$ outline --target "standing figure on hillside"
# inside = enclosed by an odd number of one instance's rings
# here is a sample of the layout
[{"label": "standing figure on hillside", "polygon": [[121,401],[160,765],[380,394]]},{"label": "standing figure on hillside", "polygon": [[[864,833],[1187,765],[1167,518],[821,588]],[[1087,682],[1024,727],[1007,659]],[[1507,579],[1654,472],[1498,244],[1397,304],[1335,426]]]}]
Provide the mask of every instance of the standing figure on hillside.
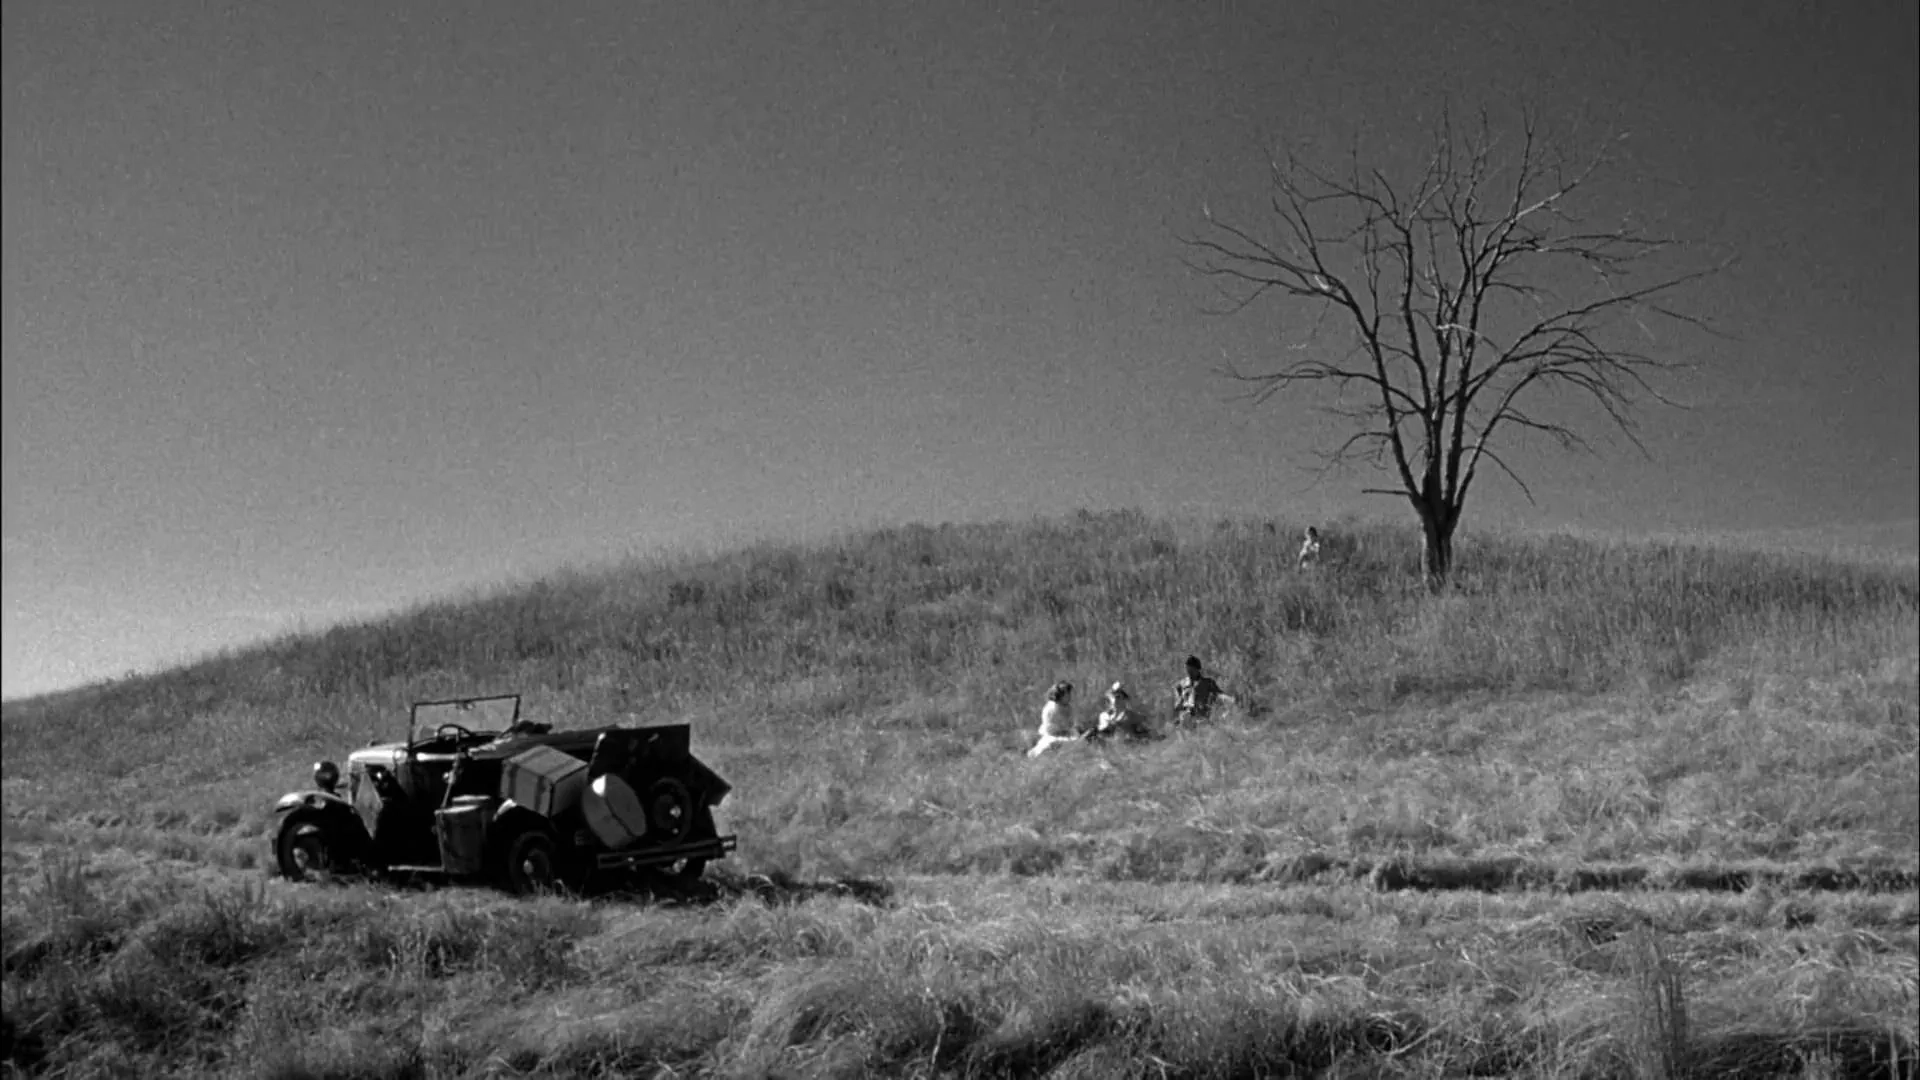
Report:
[{"label": "standing figure on hillside", "polygon": [[1234,702],[1236,697],[1225,692],[1213,678],[1204,675],[1201,661],[1195,655],[1186,659],[1186,677],[1174,685],[1174,725],[1183,727],[1194,721],[1208,718],[1215,703],[1221,701]]},{"label": "standing figure on hillside", "polygon": [[1055,683],[1049,690],[1041,712],[1038,741],[1027,753],[1028,758],[1037,757],[1055,743],[1080,740],[1084,734],[1073,721],[1071,699],[1073,688],[1071,682],[1061,681]]},{"label": "standing figure on hillside", "polygon": [[1309,526],[1305,531],[1304,538],[1298,556],[1297,569],[1302,572],[1319,561],[1321,546],[1320,538],[1316,528]]},{"label": "standing figure on hillside", "polygon": [[1152,726],[1146,715],[1132,708],[1129,694],[1122,682],[1115,682],[1106,694],[1107,707],[1098,717],[1096,731],[1089,737],[1096,739],[1119,738],[1129,741],[1146,740],[1154,737]]}]

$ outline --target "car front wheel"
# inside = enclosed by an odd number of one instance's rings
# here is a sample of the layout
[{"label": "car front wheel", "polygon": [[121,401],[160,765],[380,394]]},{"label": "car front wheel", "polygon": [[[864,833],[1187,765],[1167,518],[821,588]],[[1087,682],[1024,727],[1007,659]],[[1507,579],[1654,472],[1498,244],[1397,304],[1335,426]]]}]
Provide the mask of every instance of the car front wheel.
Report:
[{"label": "car front wheel", "polygon": [[346,868],[346,852],[337,832],[322,815],[309,811],[295,811],[283,821],[275,842],[276,863],[282,876],[293,882],[321,880]]}]

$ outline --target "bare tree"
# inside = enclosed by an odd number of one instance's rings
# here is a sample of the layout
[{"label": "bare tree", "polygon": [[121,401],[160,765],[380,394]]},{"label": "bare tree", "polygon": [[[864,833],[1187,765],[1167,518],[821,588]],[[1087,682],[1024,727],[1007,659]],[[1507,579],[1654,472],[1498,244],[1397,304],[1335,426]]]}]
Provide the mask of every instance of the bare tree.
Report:
[{"label": "bare tree", "polygon": [[1354,154],[1339,175],[1314,169],[1291,154],[1270,161],[1271,236],[1218,218],[1208,209],[1200,234],[1184,239],[1190,268],[1220,284],[1232,314],[1269,295],[1288,303],[1287,314],[1308,316],[1296,358],[1266,372],[1227,371],[1260,403],[1282,392],[1333,391],[1321,407],[1354,427],[1350,437],[1322,457],[1327,467],[1358,457],[1391,474],[1394,487],[1362,490],[1407,498],[1421,521],[1427,579],[1438,586],[1451,572],[1454,533],[1483,464],[1511,477],[1531,502],[1533,493],[1496,448],[1515,434],[1544,435],[1565,449],[1593,447],[1570,423],[1540,410],[1555,397],[1583,400],[1641,449],[1634,415],[1642,396],[1672,405],[1648,377],[1685,364],[1678,356],[1643,351],[1623,326],[1651,344],[1654,316],[1704,325],[1667,305],[1669,293],[1726,265],[1674,271],[1665,260],[1678,244],[1623,223],[1595,225],[1576,215],[1575,200],[1609,161],[1606,149],[1574,162],[1539,137],[1532,117],[1524,119],[1517,145],[1503,147],[1483,114],[1476,129],[1461,134],[1443,118],[1418,178],[1398,183]]}]

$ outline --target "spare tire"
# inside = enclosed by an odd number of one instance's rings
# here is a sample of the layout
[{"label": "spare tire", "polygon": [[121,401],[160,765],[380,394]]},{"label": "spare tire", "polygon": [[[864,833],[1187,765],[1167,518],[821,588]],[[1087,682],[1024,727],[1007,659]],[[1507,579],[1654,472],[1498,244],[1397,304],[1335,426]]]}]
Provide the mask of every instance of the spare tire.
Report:
[{"label": "spare tire", "polygon": [[612,773],[593,778],[582,795],[581,808],[589,829],[600,842],[610,849],[623,848],[639,840],[648,830],[648,815],[639,797],[624,780]]}]

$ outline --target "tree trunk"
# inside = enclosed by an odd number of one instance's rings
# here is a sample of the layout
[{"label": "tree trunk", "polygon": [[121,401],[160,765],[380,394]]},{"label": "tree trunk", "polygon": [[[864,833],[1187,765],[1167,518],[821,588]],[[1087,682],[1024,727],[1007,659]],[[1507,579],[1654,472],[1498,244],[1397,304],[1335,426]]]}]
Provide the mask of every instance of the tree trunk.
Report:
[{"label": "tree trunk", "polygon": [[1458,516],[1445,510],[1420,507],[1422,529],[1422,568],[1429,587],[1437,590],[1445,584],[1450,574],[1453,556],[1452,539]]}]

